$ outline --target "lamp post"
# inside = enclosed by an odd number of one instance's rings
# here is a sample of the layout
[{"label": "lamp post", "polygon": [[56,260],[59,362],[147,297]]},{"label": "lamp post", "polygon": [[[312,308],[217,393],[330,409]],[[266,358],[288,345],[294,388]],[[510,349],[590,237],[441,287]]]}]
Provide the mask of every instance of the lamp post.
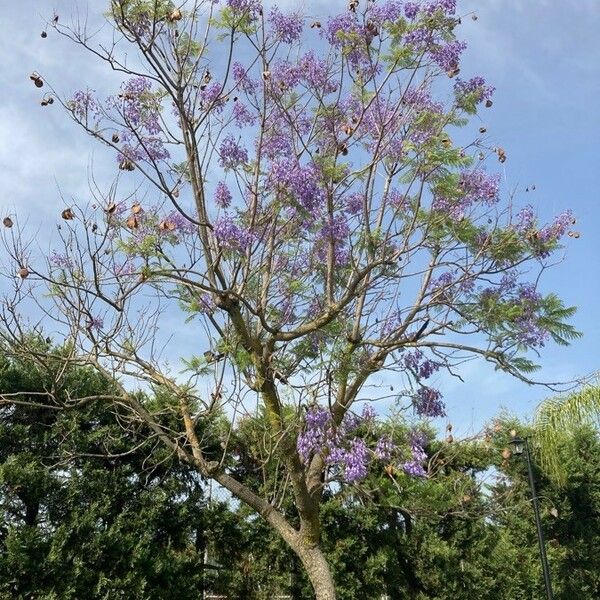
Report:
[{"label": "lamp post", "polygon": [[527,465],[528,476],[537,532],[540,558],[542,566],[546,593],[548,600],[553,600],[553,594],[551,584],[549,568],[546,552],[542,527],[539,509],[539,504],[535,484],[528,442],[527,438],[514,437],[509,443],[513,448],[513,454],[525,457],[525,461]]}]

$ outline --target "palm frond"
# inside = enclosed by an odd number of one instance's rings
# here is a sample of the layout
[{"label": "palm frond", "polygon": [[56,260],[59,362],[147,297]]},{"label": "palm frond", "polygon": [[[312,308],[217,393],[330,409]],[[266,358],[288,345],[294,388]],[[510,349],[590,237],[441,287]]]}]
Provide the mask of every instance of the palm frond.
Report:
[{"label": "palm frond", "polygon": [[566,473],[560,458],[559,447],[573,435],[574,431],[583,426],[588,425],[600,428],[600,384],[586,386],[575,392],[562,396],[548,398],[541,403],[537,409],[534,421],[534,427],[539,464],[546,473],[560,484],[565,483]]}]

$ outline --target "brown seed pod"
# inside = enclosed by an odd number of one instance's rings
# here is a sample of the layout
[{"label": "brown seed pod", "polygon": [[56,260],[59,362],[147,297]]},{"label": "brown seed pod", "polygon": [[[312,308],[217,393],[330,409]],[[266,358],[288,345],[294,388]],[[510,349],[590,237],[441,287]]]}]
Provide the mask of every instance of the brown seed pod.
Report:
[{"label": "brown seed pod", "polygon": [[118,143],[120,140],[120,138],[118,134],[117,133],[113,133],[111,139],[113,143]]},{"label": "brown seed pod", "polygon": [[486,100],[485,105],[486,108],[490,108],[493,104],[493,101],[491,99],[487,99],[489,100]]},{"label": "brown seed pod", "polygon": [[107,213],[112,214],[116,211],[117,206],[116,203],[112,202],[107,206],[106,211]]},{"label": "brown seed pod", "polygon": [[357,8],[358,8],[359,3],[358,0],[350,0],[349,5],[348,3],[348,8],[351,12],[355,13]]},{"label": "brown seed pod", "polygon": [[511,458],[512,454],[511,450],[508,448],[504,448],[502,452],[502,456],[504,460],[507,460]]},{"label": "brown seed pod", "polygon": [[171,21],[177,21],[182,19],[182,13],[180,9],[176,8],[169,14],[168,19]]},{"label": "brown seed pod", "polygon": [[460,68],[458,67],[456,67],[446,72],[449,78],[453,78],[454,77],[460,73]]},{"label": "brown seed pod", "polygon": [[487,130],[486,127],[480,127],[479,130],[480,133],[482,134],[486,133]]},{"label": "brown seed pod", "polygon": [[120,170],[132,171],[136,168],[132,161],[126,158],[120,162],[119,167]]},{"label": "brown seed pod", "polygon": [[352,135],[353,131],[353,129],[350,125],[346,125],[343,129],[344,133],[349,136]]},{"label": "brown seed pod", "polygon": [[580,237],[580,233],[576,231],[569,231],[567,236],[577,239]]},{"label": "brown seed pod", "polygon": [[344,156],[348,155],[348,146],[345,144],[340,144],[338,147],[339,152]]},{"label": "brown seed pod", "polygon": [[203,77],[203,81],[206,85],[207,84],[211,81],[212,77],[212,76],[209,70],[207,69],[204,73]]},{"label": "brown seed pod", "polygon": [[447,443],[452,443],[454,442],[454,438],[453,438],[452,434],[448,434],[450,435],[447,435],[446,440]]},{"label": "brown seed pod", "polygon": [[71,208],[65,208],[61,213],[61,217],[65,220],[73,220],[75,216]]},{"label": "brown seed pod", "polygon": [[43,38],[47,38],[47,33],[46,31],[42,31],[40,35],[42,39]]},{"label": "brown seed pod", "polygon": [[312,28],[321,28],[321,23],[319,21],[315,21],[309,26]]},{"label": "brown seed pod", "polygon": [[476,14],[472,14],[471,18],[472,18],[473,21],[477,21],[478,20],[478,16]]},{"label": "brown seed pod", "polygon": [[92,233],[95,233],[97,231],[98,227],[99,226],[95,223],[94,223],[91,228]]},{"label": "brown seed pod", "polygon": [[11,218],[7,216],[3,220],[3,224],[6,228],[10,228],[13,226],[13,222]]},{"label": "brown seed pod", "polygon": [[174,231],[176,227],[175,225],[176,224],[171,221],[167,220],[163,220],[159,225],[159,229],[163,231]]},{"label": "brown seed pod", "polygon": [[44,107],[48,105],[48,101],[46,100],[42,100],[40,104]]},{"label": "brown seed pod", "polygon": [[136,229],[139,225],[137,217],[134,215],[132,215],[127,219],[126,224],[130,229]]},{"label": "brown seed pod", "polygon": [[139,214],[142,210],[141,204],[137,202],[133,204],[132,209],[133,214],[135,215]]},{"label": "brown seed pod", "polygon": [[49,96],[47,100],[48,104],[50,105],[54,103],[54,98],[51,96]]},{"label": "brown seed pod", "polygon": [[479,160],[484,160],[485,156],[483,152],[480,152],[478,156]]},{"label": "brown seed pod", "polygon": [[22,279],[24,279],[28,277],[30,273],[28,269],[26,267],[22,267],[18,270],[17,275]]},{"label": "brown seed pod", "polygon": [[38,78],[39,79],[34,80],[34,83],[36,87],[40,88],[44,85],[42,80]]},{"label": "brown seed pod", "polygon": [[265,81],[269,79],[271,74],[270,71],[267,70],[262,73],[262,76]]}]

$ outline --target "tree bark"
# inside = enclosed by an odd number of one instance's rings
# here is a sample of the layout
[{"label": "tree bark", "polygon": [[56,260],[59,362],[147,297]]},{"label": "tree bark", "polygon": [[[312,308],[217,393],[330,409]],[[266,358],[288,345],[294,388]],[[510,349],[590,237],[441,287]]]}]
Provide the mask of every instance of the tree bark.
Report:
[{"label": "tree bark", "polygon": [[332,577],[330,567],[321,549],[316,545],[306,546],[301,541],[298,546],[292,548],[299,557],[306,571],[315,593],[315,600],[336,600],[337,597],[335,589],[335,585]]}]

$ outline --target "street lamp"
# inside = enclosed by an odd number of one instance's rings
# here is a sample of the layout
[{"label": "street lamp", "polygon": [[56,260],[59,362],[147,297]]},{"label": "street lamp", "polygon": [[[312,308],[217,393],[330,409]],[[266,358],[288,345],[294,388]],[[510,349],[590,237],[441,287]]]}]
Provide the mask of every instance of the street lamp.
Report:
[{"label": "street lamp", "polygon": [[553,600],[553,594],[551,584],[549,568],[546,552],[542,527],[539,509],[539,504],[535,484],[528,442],[527,438],[522,438],[515,436],[509,443],[512,447],[513,454],[525,457],[525,461],[527,465],[528,475],[529,482],[537,532],[540,557],[543,573],[546,592],[548,600]]}]

